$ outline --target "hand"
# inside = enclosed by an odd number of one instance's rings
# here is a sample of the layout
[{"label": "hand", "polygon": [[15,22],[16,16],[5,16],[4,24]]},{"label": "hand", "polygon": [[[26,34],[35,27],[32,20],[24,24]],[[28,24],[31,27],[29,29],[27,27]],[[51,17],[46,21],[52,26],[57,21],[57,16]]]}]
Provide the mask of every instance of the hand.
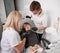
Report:
[{"label": "hand", "polygon": [[37,51],[38,51],[42,52],[43,50],[43,49],[40,45],[36,44],[33,46],[37,47]]},{"label": "hand", "polygon": [[26,38],[25,37],[22,41],[25,45],[26,39]]},{"label": "hand", "polygon": [[43,26],[39,26],[38,29],[39,30],[45,30],[47,28]]},{"label": "hand", "polygon": [[32,27],[31,30],[36,31],[39,29],[36,27]]},{"label": "hand", "polygon": [[35,53],[37,51],[36,47],[32,46],[34,47],[30,46],[29,48],[31,49],[27,52],[30,53]]}]

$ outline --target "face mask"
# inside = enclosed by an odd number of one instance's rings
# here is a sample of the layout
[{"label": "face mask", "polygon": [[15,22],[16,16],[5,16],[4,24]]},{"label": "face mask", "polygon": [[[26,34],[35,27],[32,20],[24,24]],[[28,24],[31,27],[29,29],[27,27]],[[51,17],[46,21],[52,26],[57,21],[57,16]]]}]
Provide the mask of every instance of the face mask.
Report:
[{"label": "face mask", "polygon": [[34,14],[35,16],[39,16],[39,14]]}]

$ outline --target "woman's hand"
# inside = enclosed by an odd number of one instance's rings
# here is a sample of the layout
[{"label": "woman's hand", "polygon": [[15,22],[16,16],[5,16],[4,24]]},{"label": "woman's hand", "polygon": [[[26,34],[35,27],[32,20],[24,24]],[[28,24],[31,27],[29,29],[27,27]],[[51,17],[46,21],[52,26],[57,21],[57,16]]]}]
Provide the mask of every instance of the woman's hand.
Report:
[{"label": "woman's hand", "polygon": [[20,44],[16,46],[15,45],[15,50],[19,53],[20,53],[24,50],[25,46],[26,38],[24,38]]},{"label": "woman's hand", "polygon": [[26,39],[26,38],[25,37],[22,41],[25,45]]}]

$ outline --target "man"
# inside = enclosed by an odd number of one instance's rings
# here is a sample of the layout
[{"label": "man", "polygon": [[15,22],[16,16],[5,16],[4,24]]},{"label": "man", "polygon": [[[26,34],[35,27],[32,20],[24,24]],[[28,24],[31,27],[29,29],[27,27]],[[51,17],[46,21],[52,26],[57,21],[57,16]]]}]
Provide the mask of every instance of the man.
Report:
[{"label": "man", "polygon": [[33,1],[30,5],[30,10],[32,13],[31,18],[34,22],[37,28],[37,32],[39,36],[39,40],[40,42],[43,34],[43,31],[46,29],[47,25],[47,17],[46,12],[42,10],[40,3],[37,1]]}]

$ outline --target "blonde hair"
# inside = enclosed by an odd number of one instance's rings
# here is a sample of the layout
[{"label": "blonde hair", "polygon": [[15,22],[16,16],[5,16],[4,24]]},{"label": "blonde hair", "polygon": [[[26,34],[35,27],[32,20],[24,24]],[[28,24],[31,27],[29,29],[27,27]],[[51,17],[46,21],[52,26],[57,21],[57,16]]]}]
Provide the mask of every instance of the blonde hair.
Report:
[{"label": "blonde hair", "polygon": [[21,26],[22,14],[21,16],[20,12],[16,11],[13,11],[8,15],[7,20],[5,24],[3,29],[5,30],[7,28],[11,27],[15,29],[16,31],[20,31]]}]

